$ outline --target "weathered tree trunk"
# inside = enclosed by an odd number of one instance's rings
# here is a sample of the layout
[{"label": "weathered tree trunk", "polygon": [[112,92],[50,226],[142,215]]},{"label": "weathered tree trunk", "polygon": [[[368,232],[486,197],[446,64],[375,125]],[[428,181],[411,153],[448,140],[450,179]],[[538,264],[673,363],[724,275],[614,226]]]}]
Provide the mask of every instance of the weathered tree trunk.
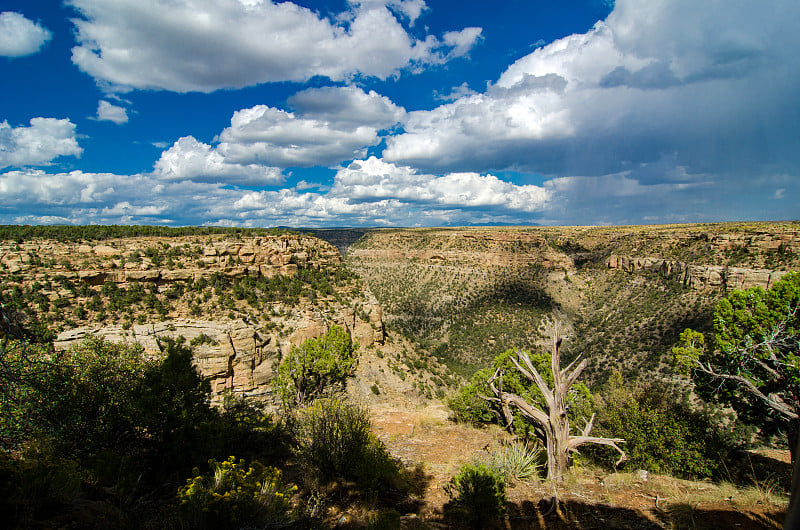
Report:
[{"label": "weathered tree trunk", "polygon": [[[569,419],[567,413],[568,403],[567,399],[569,391],[589,362],[584,359],[571,371],[574,365],[579,361],[580,357],[562,370],[560,366],[560,348],[562,339],[560,335],[560,326],[556,322],[552,327],[552,339],[551,366],[554,384],[552,390],[532,364],[528,355],[522,351],[518,353],[519,361],[511,358],[517,369],[527,378],[536,384],[544,398],[546,411],[526,401],[519,396],[502,390],[502,368],[498,369],[487,382],[495,397],[485,398],[500,404],[508,426],[513,422],[512,406],[518,410],[524,417],[538,426],[547,450],[548,460],[547,473],[549,479],[559,481],[569,468],[570,454],[581,445],[588,443],[607,445],[615,448],[621,455],[617,465],[626,459],[626,455],[617,445],[625,440],[589,436],[593,425],[594,415],[587,423],[580,436],[571,436]],[[500,389],[494,382],[499,381]]]}]

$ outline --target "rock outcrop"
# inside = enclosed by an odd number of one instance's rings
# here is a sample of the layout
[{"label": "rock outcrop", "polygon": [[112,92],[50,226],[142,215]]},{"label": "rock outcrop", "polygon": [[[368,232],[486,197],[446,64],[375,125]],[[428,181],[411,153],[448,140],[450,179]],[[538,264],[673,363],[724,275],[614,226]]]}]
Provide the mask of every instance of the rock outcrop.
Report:
[{"label": "rock outcrop", "polygon": [[362,348],[384,343],[384,335],[380,307],[369,307],[369,321],[359,319],[352,308],[345,308],[332,316],[307,310],[300,319],[292,322],[294,331],[288,337],[266,330],[258,324],[239,319],[226,322],[205,320],[177,319],[126,327],[118,326],[87,326],[67,330],[58,335],[54,344],[57,350],[65,349],[91,335],[115,343],[128,342],[140,344],[148,355],[155,356],[161,352],[159,341],[165,338],[177,339],[182,336],[193,348],[195,365],[199,373],[210,380],[213,395],[218,399],[227,391],[247,396],[269,399],[272,395],[269,384],[281,359],[295,346],[299,346],[305,340],[321,336],[333,325],[342,326]]},{"label": "rock outcrop", "polygon": [[[351,280],[336,281],[329,273],[341,266],[341,257],[335,246],[309,235],[287,234],[242,239],[228,236],[127,238],[106,240],[98,244],[38,240],[24,242],[0,241],[0,292],[22,299],[28,309],[36,310],[59,330],[54,346],[62,350],[91,334],[115,342],[136,342],[151,356],[160,353],[159,339],[184,337],[195,353],[194,362],[199,372],[210,379],[215,397],[229,391],[250,396],[270,397],[269,383],[281,358],[305,340],[323,335],[332,325],[342,326],[363,348],[385,343],[382,311],[374,298],[365,297]],[[256,282],[245,282],[248,276],[260,282],[260,298],[246,297]],[[136,293],[133,297],[111,299],[114,293]],[[277,279],[273,287],[265,287],[263,279]]]},{"label": "rock outcrop", "polygon": [[692,289],[719,288],[726,290],[739,290],[757,286],[766,289],[770,287],[784,275],[786,271],[707,265],[697,265],[680,261],[668,260],[652,257],[636,257],[611,255],[606,262],[609,269],[616,269],[628,272],[647,271],[671,278]]},{"label": "rock outcrop", "polygon": [[[282,235],[271,237],[259,237],[246,240],[214,240],[201,243],[195,238],[153,239],[128,239],[112,240],[98,245],[68,244],[51,241],[28,242],[17,245],[9,242],[0,242],[0,268],[8,272],[32,276],[46,271],[50,276],[57,274],[69,279],[81,279],[92,285],[99,285],[107,281],[118,283],[191,281],[219,273],[231,278],[241,278],[247,275],[290,276],[303,268],[319,269],[340,264],[340,255],[336,248],[328,243],[310,236]],[[176,259],[165,264],[162,255],[175,254]]]}]

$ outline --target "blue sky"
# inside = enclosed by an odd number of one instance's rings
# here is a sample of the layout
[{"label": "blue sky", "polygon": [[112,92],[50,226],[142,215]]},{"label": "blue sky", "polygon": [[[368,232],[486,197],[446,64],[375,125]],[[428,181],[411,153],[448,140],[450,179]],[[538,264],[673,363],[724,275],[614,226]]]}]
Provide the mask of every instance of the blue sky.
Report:
[{"label": "blue sky", "polygon": [[484,1],[364,0],[272,2],[265,0],[3,0],[0,15],[0,224],[145,224],[265,226],[451,226],[501,224],[585,225],[800,219],[800,5],[794,0],[742,1],[650,0]]}]

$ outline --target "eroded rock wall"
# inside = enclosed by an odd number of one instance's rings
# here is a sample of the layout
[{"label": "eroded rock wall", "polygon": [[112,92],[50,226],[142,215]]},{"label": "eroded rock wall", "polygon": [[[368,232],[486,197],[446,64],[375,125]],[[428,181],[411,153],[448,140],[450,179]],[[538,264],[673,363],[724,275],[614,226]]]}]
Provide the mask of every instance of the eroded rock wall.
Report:
[{"label": "eroded rock wall", "polygon": [[380,307],[368,306],[361,311],[369,317],[365,321],[351,308],[347,307],[334,314],[326,314],[309,310],[291,322],[294,331],[287,336],[267,330],[259,324],[239,319],[228,321],[177,319],[125,327],[115,325],[107,326],[88,326],[71,329],[59,334],[54,344],[57,350],[67,349],[88,336],[95,336],[114,343],[127,342],[140,344],[148,355],[155,356],[160,355],[159,341],[165,338],[177,339],[182,336],[193,348],[195,365],[199,373],[210,380],[213,394],[218,399],[228,391],[247,396],[270,399],[272,394],[269,384],[281,359],[295,346],[299,346],[305,340],[322,336],[332,325],[342,326],[362,348],[385,342]]},{"label": "eroded rock wall", "polygon": [[700,265],[651,257],[636,257],[612,255],[607,261],[608,269],[616,269],[628,272],[646,271],[672,278],[686,286],[695,289],[703,289],[711,287],[722,288],[726,290],[739,290],[757,286],[766,289],[770,287],[784,275],[786,271],[707,265]]},{"label": "eroded rock wall", "polygon": [[[51,275],[58,274],[70,279],[80,279],[92,285],[98,285],[108,281],[119,283],[146,281],[151,282],[191,281],[218,273],[234,278],[260,274],[269,277],[294,274],[301,268],[319,269],[340,264],[340,256],[336,248],[326,242],[309,236],[282,235],[270,237],[259,237],[246,240],[216,240],[201,242],[194,238],[128,239],[114,240],[95,245],[73,243],[67,244],[51,241],[28,242],[17,245],[10,242],[0,242],[0,267],[9,273],[20,273],[26,276],[34,276],[43,272]],[[180,257],[168,265],[147,255],[150,248],[154,248],[154,254],[161,256],[174,248]]]}]

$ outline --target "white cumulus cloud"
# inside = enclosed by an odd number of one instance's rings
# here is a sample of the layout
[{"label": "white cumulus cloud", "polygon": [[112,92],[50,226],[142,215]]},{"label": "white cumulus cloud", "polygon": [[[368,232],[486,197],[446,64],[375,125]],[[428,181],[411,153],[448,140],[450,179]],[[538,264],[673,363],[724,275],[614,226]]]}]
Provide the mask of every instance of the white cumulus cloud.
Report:
[{"label": "white cumulus cloud", "polygon": [[352,87],[306,89],[288,100],[297,112],[291,112],[263,105],[236,111],[231,120],[231,126],[223,130],[219,136],[220,143],[217,149],[226,159],[239,163],[264,164],[282,167],[294,167],[326,166],[365,156],[367,148],[378,144],[381,140],[380,132],[393,126],[405,115],[404,110],[373,91],[368,92]]},{"label": "white cumulus cloud", "polygon": [[98,106],[96,119],[102,121],[110,121],[117,124],[123,124],[128,122],[127,110],[123,107],[114,105],[104,100],[100,100]]},{"label": "white cumulus cloud", "polygon": [[167,180],[191,180],[197,182],[216,182],[235,185],[281,185],[285,179],[283,168],[295,167],[329,166],[364,156],[368,147],[377,145],[381,141],[382,131],[390,129],[405,116],[405,111],[374,91],[366,92],[356,87],[329,87],[303,90],[288,99],[295,112],[259,105],[234,112],[230,126],[221,131],[213,145],[200,142],[191,136],[181,138],[163,152],[154,166],[154,175]]},{"label": "white cumulus cloud", "polygon": [[208,211],[216,204],[233,202],[242,193],[211,183],[197,183],[189,181],[164,181],[153,175],[122,175],[76,171],[50,174],[40,170],[19,170],[0,174],[0,194],[5,204],[12,207],[0,213],[0,222],[15,224],[21,223],[120,224],[140,223],[155,224],[174,222],[199,225],[208,220]]},{"label": "white cumulus cloud", "polygon": [[295,166],[311,166],[333,164],[345,159],[351,159],[362,155],[366,146],[377,144],[379,140],[376,128],[368,126],[341,126],[322,120],[300,118],[293,113],[263,105],[236,111],[231,120],[231,126],[222,131],[218,149],[226,158],[243,163],[260,163],[284,167]]},{"label": "white cumulus cloud", "polygon": [[0,13],[0,56],[15,57],[25,56],[38,52],[52,37],[52,33],[42,26],[28,19],[20,13],[8,11]]},{"label": "white cumulus cloud", "polygon": [[[775,0],[767,6],[743,0],[722,4],[684,0],[656,1],[618,0],[612,13],[586,33],[567,36],[538,49],[509,66],[494,85],[481,94],[467,93],[450,103],[428,111],[410,112],[403,124],[405,133],[387,138],[383,159],[432,171],[484,171],[511,169],[548,175],[611,175],[647,164],[652,165],[669,158],[674,168],[686,167],[691,174],[717,174],[742,179],[758,174],[790,172],[800,164],[800,97],[800,56],[795,52],[800,46],[800,8],[794,0]],[[646,178],[667,181],[669,172],[659,175],[650,172]]]},{"label": "white cumulus cloud", "polygon": [[78,156],[82,155],[82,149],[78,144],[75,132],[75,125],[68,119],[61,119],[37,117],[30,120],[30,126],[11,127],[7,121],[0,122],[0,168],[11,166],[41,166],[50,164],[52,160],[60,156]]},{"label": "white cumulus cloud", "polygon": [[290,225],[295,226],[437,226],[497,223],[526,224],[534,220],[543,224],[594,223],[690,222],[743,218],[791,218],[800,199],[796,185],[798,174],[784,174],[762,180],[763,200],[771,198],[775,189],[784,189],[782,201],[772,201],[774,212],[758,211],[762,203],[741,183],[720,185],[719,179],[685,173],[677,176],[682,182],[643,184],[637,173],[647,168],[596,177],[560,177],[545,181],[541,186],[515,185],[488,174],[462,173],[428,174],[373,158],[360,160],[337,172],[330,192],[301,185],[288,189],[254,191],[218,183],[166,178],[158,174],[119,175],[78,171],[50,174],[40,170],[18,170],[0,173],[0,195],[6,208],[0,212],[1,224],[37,223],[168,224],[193,225],[260,226]]},{"label": "white cumulus cloud", "polygon": [[223,88],[237,88],[270,82],[307,80],[315,76],[326,76],[333,80],[344,80],[360,74],[384,79],[407,69],[415,69],[466,54],[478,40],[480,29],[473,28],[447,33],[442,39],[430,34],[423,41],[412,38],[393,11],[413,23],[426,6],[422,1],[365,1],[352,3],[334,22],[306,8],[290,2],[225,0],[67,0],[82,16],[75,19],[78,45],[72,51],[72,62],[99,82],[118,91],[134,89],[161,89],[179,92],[197,91],[208,92]]},{"label": "white cumulus cloud", "polygon": [[163,152],[154,167],[154,175],[167,180],[191,180],[197,182],[218,182],[230,184],[249,185],[275,185],[280,184],[285,180],[279,168],[255,164],[241,164],[229,161],[224,156],[207,144],[198,141],[193,137],[189,136],[180,138],[167,150]]},{"label": "white cumulus cloud", "polygon": [[297,93],[289,98],[288,102],[298,115],[325,122],[337,124],[338,127],[363,125],[373,127],[377,129],[389,129],[404,118],[406,112],[403,108],[396,105],[388,98],[379,94],[374,91],[366,92],[356,87],[324,87],[307,89]]},{"label": "white cumulus cloud", "polygon": [[338,171],[330,196],[345,197],[360,201],[396,200],[427,204],[432,207],[492,209],[500,216],[504,211],[539,212],[547,205],[550,192],[544,188],[532,185],[517,185],[503,181],[493,175],[482,175],[475,173],[451,173],[440,176],[421,173],[411,167],[395,165],[374,157],[356,161]]}]

